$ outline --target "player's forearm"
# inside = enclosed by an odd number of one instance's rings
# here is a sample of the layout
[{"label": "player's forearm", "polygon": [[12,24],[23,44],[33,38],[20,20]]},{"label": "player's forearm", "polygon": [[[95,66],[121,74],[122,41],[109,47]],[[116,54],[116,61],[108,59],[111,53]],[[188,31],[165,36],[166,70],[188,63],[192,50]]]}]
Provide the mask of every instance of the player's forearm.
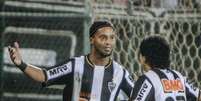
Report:
[{"label": "player's forearm", "polygon": [[45,75],[42,69],[38,67],[31,65],[28,64],[25,70],[24,71],[25,74],[34,80],[40,82],[44,82],[45,80]]},{"label": "player's forearm", "polygon": [[45,80],[45,73],[44,75],[43,70],[35,66],[29,65],[24,62],[23,61],[20,54],[19,44],[16,42],[15,42],[13,47],[9,46],[8,49],[10,57],[12,61],[17,67],[31,78],[35,80],[36,81],[40,82],[44,82]]}]

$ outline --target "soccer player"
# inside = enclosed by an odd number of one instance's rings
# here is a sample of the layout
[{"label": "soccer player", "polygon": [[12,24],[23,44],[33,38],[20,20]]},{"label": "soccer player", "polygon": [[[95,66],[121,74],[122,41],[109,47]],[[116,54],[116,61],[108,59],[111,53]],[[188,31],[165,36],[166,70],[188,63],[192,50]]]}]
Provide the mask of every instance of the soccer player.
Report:
[{"label": "soccer player", "polygon": [[65,84],[66,86],[63,92],[63,101],[79,101],[77,100],[84,101],[115,101],[120,91],[125,93],[129,98],[133,86],[133,82],[130,78],[129,73],[119,64],[113,60],[111,56],[115,45],[116,39],[116,33],[113,26],[110,22],[106,21],[95,21],[90,28],[90,38],[91,50],[89,54],[87,55],[72,58],[65,62],[65,63],[58,66],[55,66],[50,69],[42,69],[38,67],[25,63],[22,59],[19,46],[17,42],[15,42],[13,47],[9,46],[10,57],[14,64],[20,69],[27,75],[34,80],[42,83],[46,86],[57,84]]},{"label": "soccer player", "polygon": [[187,81],[185,77],[181,75],[182,74],[177,71],[173,70],[170,68],[170,48],[166,40],[161,37],[157,36],[152,36],[145,38],[141,43],[141,44],[139,48],[139,60],[145,72],[144,75],[140,76],[138,80],[135,83],[135,84],[131,98],[131,101],[201,101],[200,96],[200,90]]}]

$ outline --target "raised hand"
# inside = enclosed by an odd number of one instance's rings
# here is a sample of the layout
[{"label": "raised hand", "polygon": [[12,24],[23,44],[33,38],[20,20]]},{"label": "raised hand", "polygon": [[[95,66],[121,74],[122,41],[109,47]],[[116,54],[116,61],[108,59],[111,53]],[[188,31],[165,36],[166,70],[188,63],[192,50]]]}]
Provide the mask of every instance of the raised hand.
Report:
[{"label": "raised hand", "polygon": [[12,61],[16,66],[19,66],[22,62],[21,54],[20,53],[19,44],[16,42],[14,42],[14,46],[13,47],[9,46],[8,47],[9,54]]}]

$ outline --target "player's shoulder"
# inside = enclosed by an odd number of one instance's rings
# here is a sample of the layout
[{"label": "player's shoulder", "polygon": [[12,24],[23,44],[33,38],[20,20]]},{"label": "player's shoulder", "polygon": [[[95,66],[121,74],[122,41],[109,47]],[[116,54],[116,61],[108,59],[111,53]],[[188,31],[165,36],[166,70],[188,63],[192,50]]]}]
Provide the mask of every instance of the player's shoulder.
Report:
[{"label": "player's shoulder", "polygon": [[147,82],[151,84],[151,82],[149,78],[146,74],[147,72],[139,76],[136,82],[136,83],[141,85],[143,82]]},{"label": "player's shoulder", "polygon": [[68,59],[73,59],[80,58],[84,58],[88,55],[80,55],[78,56],[71,57]]},{"label": "player's shoulder", "polygon": [[83,61],[87,56],[88,55],[79,55],[81,56],[77,56],[71,57],[70,56],[69,61],[79,60]]},{"label": "player's shoulder", "polygon": [[177,74],[180,78],[185,79],[186,77],[182,75],[182,73],[176,70],[172,70],[173,72]]},{"label": "player's shoulder", "polygon": [[129,73],[127,69],[122,65],[114,60],[112,60],[112,68],[116,71],[123,72],[124,75],[129,75]]},{"label": "player's shoulder", "polygon": [[159,76],[155,71],[151,70],[147,71],[145,74],[144,72],[143,78],[152,83],[156,83],[157,82],[155,81],[160,82],[160,80]]},{"label": "player's shoulder", "polygon": [[126,68],[120,63],[114,60],[112,60],[113,67],[114,66],[116,67],[114,68],[123,69],[121,70],[126,70]]},{"label": "player's shoulder", "polygon": [[85,56],[83,55],[79,56],[70,57],[62,62],[60,62],[60,63],[55,66],[57,66],[65,64],[73,63],[76,59],[82,59],[83,57],[83,60]]},{"label": "player's shoulder", "polygon": [[135,88],[138,89],[144,86],[144,85],[149,86],[150,89],[153,85],[149,78],[145,75],[144,74],[140,76],[139,77],[136,82],[135,84]]},{"label": "player's shoulder", "polygon": [[174,72],[179,75],[182,75],[179,71],[175,70],[171,70]]},{"label": "player's shoulder", "polygon": [[143,100],[147,99],[147,98],[151,93],[152,95],[154,90],[153,85],[149,80],[146,75],[145,76],[144,74],[140,76],[136,82],[133,90],[132,97],[131,96],[132,101],[140,100],[145,99]]},{"label": "player's shoulder", "polygon": [[139,76],[138,81],[143,81],[147,80],[150,81],[147,75],[143,74],[144,75]]},{"label": "player's shoulder", "polygon": [[146,76],[147,78],[157,76],[155,72],[152,70],[150,70],[146,72],[145,71],[144,76]]}]

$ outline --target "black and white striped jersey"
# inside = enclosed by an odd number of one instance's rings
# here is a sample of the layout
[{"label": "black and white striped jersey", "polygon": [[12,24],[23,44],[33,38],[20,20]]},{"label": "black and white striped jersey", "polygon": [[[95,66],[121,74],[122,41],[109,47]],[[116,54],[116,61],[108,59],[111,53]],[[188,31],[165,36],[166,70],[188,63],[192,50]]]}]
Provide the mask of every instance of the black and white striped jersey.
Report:
[{"label": "black and white striped jersey", "polygon": [[90,61],[87,56],[79,56],[81,57],[76,57],[69,60],[69,61],[64,64],[52,68],[44,71],[46,75],[46,80],[45,84],[48,86],[49,85],[60,84],[64,84],[67,86],[64,88],[63,99],[65,101],[74,101],[78,101],[78,98],[84,98],[89,100],[87,101],[115,101],[120,91],[122,91],[128,96],[130,96],[131,92],[132,89],[134,85],[132,80],[129,74],[121,65],[114,61],[110,60],[110,62],[105,66],[94,66]]},{"label": "black and white striped jersey", "polygon": [[197,101],[199,97],[199,93],[200,93],[199,89],[195,87],[190,83],[187,81],[185,77],[181,75],[182,74],[178,72],[173,70],[167,69],[153,69],[149,71],[148,71],[137,80],[134,87],[131,99],[133,101]]}]

